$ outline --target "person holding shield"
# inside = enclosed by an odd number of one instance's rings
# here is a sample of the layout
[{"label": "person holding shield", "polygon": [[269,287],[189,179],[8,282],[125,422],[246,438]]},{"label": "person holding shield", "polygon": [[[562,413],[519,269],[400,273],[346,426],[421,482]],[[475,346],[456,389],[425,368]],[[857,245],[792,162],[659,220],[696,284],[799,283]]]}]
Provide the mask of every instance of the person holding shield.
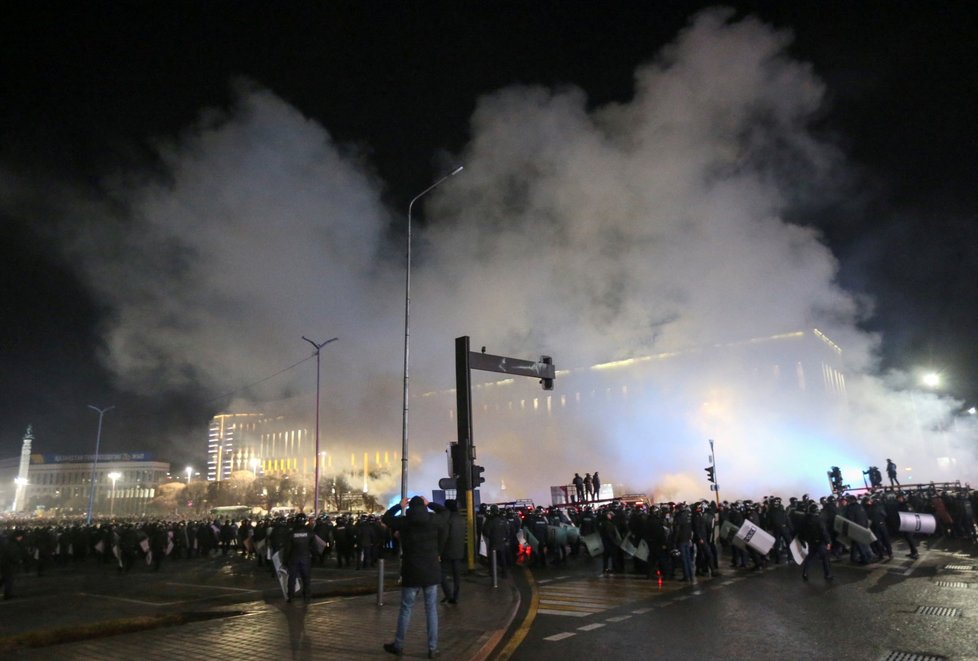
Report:
[{"label": "person holding shield", "polygon": [[799,537],[807,543],[807,554],[802,564],[802,580],[808,582],[808,568],[817,557],[821,562],[826,582],[831,582],[834,578],[831,573],[829,557],[829,551],[831,547],[830,535],[823,519],[819,516],[818,505],[812,501],[809,506],[802,525]]}]

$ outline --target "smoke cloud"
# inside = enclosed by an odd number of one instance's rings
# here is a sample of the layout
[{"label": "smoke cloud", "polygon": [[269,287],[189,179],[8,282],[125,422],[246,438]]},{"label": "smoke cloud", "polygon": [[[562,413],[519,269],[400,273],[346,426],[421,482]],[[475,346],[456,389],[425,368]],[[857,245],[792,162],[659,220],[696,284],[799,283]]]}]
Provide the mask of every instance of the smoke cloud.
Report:
[{"label": "smoke cloud", "polygon": [[[597,471],[618,490],[647,491],[667,500],[710,497],[702,470],[713,437],[723,498],[756,497],[770,493],[825,493],[827,467],[840,464],[853,486],[861,486],[858,470],[892,457],[921,481],[967,476],[975,456],[961,444],[975,432],[950,425],[951,400],[914,390],[906,375],[876,375],[875,351],[881,339],[859,330],[871,307],[836,284],[838,264],[815,230],[785,221],[792,208],[814,189],[831,196],[846,162],[833,146],[817,140],[808,126],[823,108],[825,89],[809,67],[786,54],[791,37],[750,18],[734,22],[721,10],[701,13],[657,59],[636,71],[634,97],[628,102],[593,109],[579,88],[509,87],[482,98],[471,121],[471,140],[458,158],[466,169],[416,204],[428,222],[415,229],[411,335],[411,491],[427,491],[444,473],[444,446],[455,438],[453,338],[467,334],[491,353],[531,359],[547,353],[563,371],[552,394],[530,379],[479,387],[473,395],[475,438],[487,475],[483,501],[530,497],[546,503],[549,485],[567,484],[574,472]],[[400,450],[404,288],[403,236],[387,230],[403,216],[380,203],[383,187],[361,155],[335,142],[324,128],[265,89],[239,82],[235,105],[226,112],[209,111],[178,140],[158,146],[166,177],[128,176],[111,183],[111,202],[73,217],[72,251],[110,315],[105,319],[106,361],[124,387],[149,393],[202,384],[215,392],[240,388],[309,355],[301,336],[341,339],[322,350],[324,445],[338,456]],[[772,360],[716,347],[817,328],[840,347],[847,392],[824,401],[815,395],[823,375],[809,372],[807,394],[784,395],[778,381],[764,380]],[[312,361],[237,394],[236,409],[287,399],[312,422],[315,370]],[[639,372],[588,370],[597,363],[654,356]],[[491,383],[500,375],[473,375],[475,382]],[[797,361],[814,351],[799,343]]]}]

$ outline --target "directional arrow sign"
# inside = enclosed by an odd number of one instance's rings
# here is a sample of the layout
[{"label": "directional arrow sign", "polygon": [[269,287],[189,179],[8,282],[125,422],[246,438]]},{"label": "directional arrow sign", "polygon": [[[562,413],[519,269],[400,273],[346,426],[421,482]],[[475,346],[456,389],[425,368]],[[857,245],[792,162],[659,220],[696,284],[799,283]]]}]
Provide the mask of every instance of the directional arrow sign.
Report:
[{"label": "directional arrow sign", "polygon": [[554,365],[537,361],[531,361],[475,352],[470,352],[469,357],[470,368],[479,370],[534,377],[542,379],[547,378],[551,379],[555,378],[555,370]]}]

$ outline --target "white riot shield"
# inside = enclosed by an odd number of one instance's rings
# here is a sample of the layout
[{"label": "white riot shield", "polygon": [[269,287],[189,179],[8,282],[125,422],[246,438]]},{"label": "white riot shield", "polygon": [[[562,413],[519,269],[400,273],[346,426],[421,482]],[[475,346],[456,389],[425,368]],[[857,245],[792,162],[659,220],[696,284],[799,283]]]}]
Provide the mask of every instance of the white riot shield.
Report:
[{"label": "white riot shield", "polygon": [[630,536],[626,535],[619,545],[623,552],[629,556],[635,556],[636,548],[631,541]]},{"label": "white riot shield", "polygon": [[734,538],[740,538],[742,542],[758,553],[765,555],[769,553],[775,542],[774,537],[750,521],[746,519],[736,534]]},{"label": "white riot shield", "polygon": [[847,519],[839,515],[836,515],[833,524],[834,530],[841,536],[849,539],[855,542],[866,544],[871,544],[877,541],[875,534],[869,529]]},{"label": "white riot shield", "polygon": [[899,526],[899,531],[920,534],[933,534],[936,529],[936,518],[931,514],[908,512],[899,512],[900,521]]},{"label": "white riot shield", "polygon": [[641,539],[636,547],[635,554],[634,553],[635,558],[643,562],[647,562],[649,555],[649,548],[647,542],[643,539]]},{"label": "white riot shield", "polygon": [[[282,563],[280,550],[272,554],[272,563],[283,594],[283,598],[288,598],[288,588],[289,574],[288,570]],[[300,591],[302,586],[301,579],[296,578],[296,592]]]},{"label": "white riot shield", "polygon": [[746,546],[742,538],[737,536],[739,529],[737,526],[728,521],[724,521],[720,528],[720,539],[726,540],[729,543],[743,550],[746,550]]},{"label": "white riot shield", "polygon": [[808,553],[808,548],[806,542],[801,541],[796,535],[789,546],[789,547],[793,560],[797,565],[801,565]]},{"label": "white riot shield", "polygon": [[600,534],[596,532],[581,537],[582,541],[585,545],[588,555],[593,558],[602,555],[604,552],[604,546]]},{"label": "white riot shield", "polygon": [[317,555],[321,555],[326,550],[327,544],[322,538],[317,535],[314,535],[314,539],[316,550]]}]

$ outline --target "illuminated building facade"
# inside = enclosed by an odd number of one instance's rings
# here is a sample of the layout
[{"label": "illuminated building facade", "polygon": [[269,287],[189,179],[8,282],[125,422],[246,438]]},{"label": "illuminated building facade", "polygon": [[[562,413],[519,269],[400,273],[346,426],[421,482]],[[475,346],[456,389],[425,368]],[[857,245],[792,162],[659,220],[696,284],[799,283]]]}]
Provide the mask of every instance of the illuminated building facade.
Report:
[{"label": "illuminated building facade", "polygon": [[[229,480],[234,472],[251,471],[257,475],[278,476],[313,476],[315,471],[315,437],[308,429],[296,425],[291,417],[286,415],[271,416],[258,413],[226,413],[215,416],[209,424],[207,481]],[[346,463],[346,453],[325,452],[321,443],[321,461],[320,470],[323,475],[342,473],[359,477],[381,468],[385,468],[398,461],[398,453],[375,450],[366,452],[359,450],[350,453],[350,461]]]},{"label": "illuminated building facade", "polygon": [[[149,452],[99,454],[95,472],[95,484],[94,515],[102,517],[111,515],[122,516],[141,514],[156,495],[159,485],[169,480],[170,463],[155,460]],[[31,454],[26,487],[26,506],[30,511],[39,510],[55,511],[64,516],[86,514],[91,489],[94,455],[67,455]]]}]

